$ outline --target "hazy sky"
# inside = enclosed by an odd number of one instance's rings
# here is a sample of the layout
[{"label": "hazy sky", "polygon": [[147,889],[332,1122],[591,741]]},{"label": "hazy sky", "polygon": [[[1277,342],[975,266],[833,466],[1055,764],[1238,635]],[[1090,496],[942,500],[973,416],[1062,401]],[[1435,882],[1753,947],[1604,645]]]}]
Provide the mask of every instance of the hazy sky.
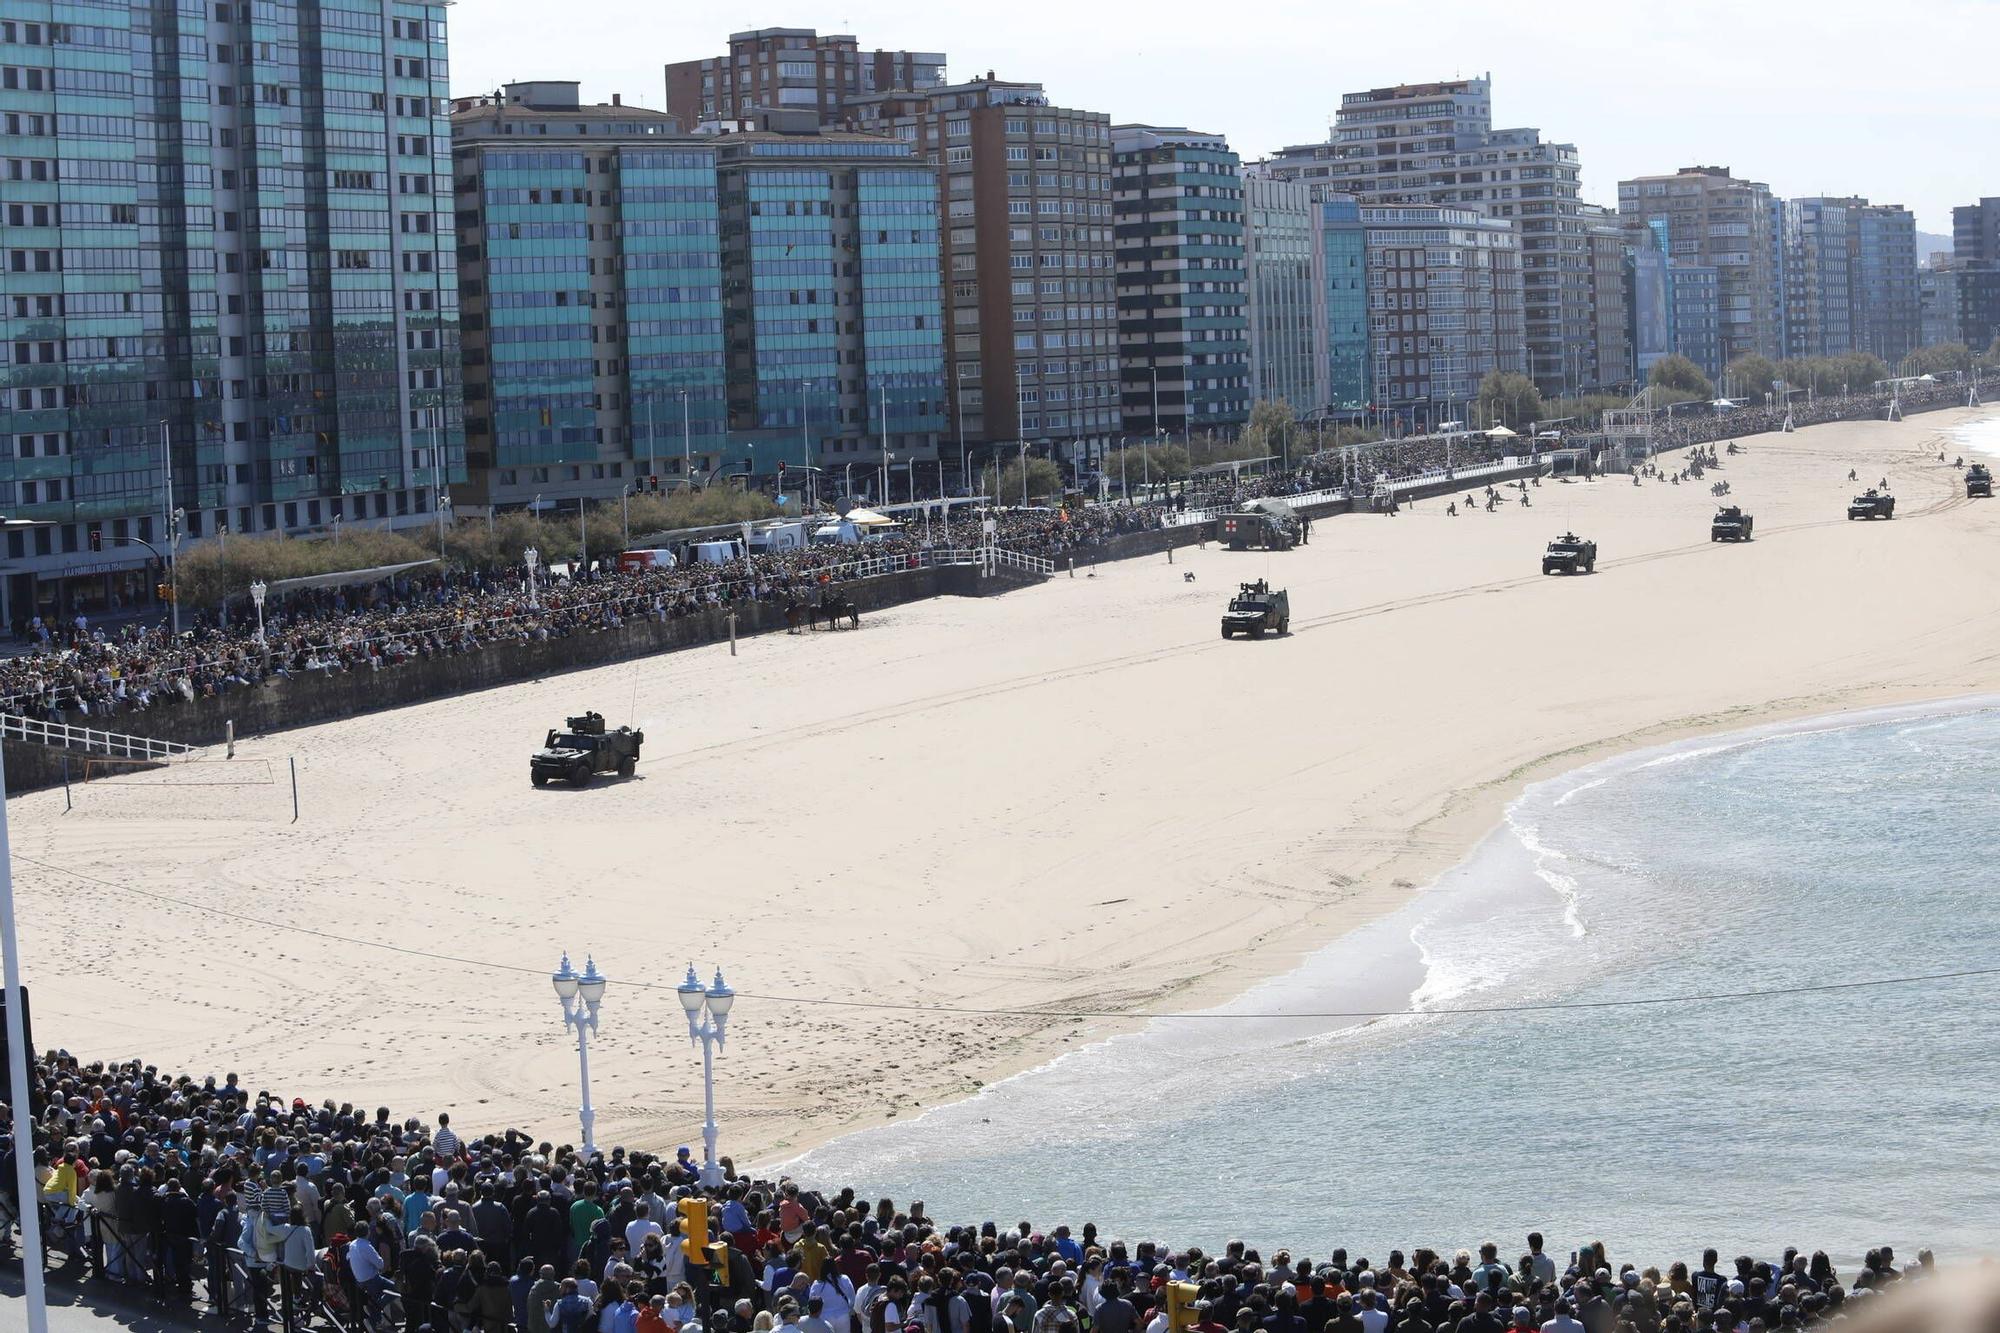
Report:
[{"label": "hazy sky", "polygon": [[944,51],[954,80],[984,74],[1043,83],[1057,103],[1110,113],[1114,120],[1177,124],[1224,133],[1247,159],[1289,143],[1323,140],[1342,91],[1491,72],[1497,127],[1533,126],[1580,147],[1586,199],[1615,206],[1619,178],[1697,164],[1725,165],[1786,195],[1856,194],[1913,208],[1920,230],[1949,233],[1951,206],[2000,193],[2000,0],[1777,0],[1761,4],[1707,0],[1536,0],[1508,5],[1469,0],[1376,4],[1259,0],[1214,4],[1010,0],[961,6],[853,0],[684,6],[647,0],[462,0],[451,11],[454,91],[480,92],[512,79],[578,78],[586,100],[626,99],[661,106],[665,62],[723,54],[730,31],[786,25],[857,35],[863,47]]}]

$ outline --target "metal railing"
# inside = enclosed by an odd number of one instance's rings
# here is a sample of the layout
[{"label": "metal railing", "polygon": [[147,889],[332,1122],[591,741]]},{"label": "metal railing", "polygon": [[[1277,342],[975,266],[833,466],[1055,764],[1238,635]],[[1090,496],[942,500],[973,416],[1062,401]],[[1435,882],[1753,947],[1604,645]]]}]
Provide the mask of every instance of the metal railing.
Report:
[{"label": "metal railing", "polygon": [[994,546],[991,550],[992,561],[996,565],[1046,577],[1052,577],[1056,568],[1054,560]]},{"label": "metal railing", "polygon": [[1525,468],[1535,468],[1541,466],[1538,460],[1527,456],[1488,463],[1446,468],[1434,468],[1415,474],[1382,479],[1374,483],[1377,492],[1412,489],[1445,481],[1465,481],[1507,472],[1518,472]]},{"label": "metal railing", "polygon": [[[1211,521],[1226,514],[1240,512],[1242,504],[1191,509],[1168,515],[1163,521],[1162,526],[1168,528],[1191,526]],[[1346,500],[1348,492],[1341,488],[1327,488],[1321,490],[1303,493],[1257,497],[1251,499],[1267,498],[1277,500],[1295,508],[1325,503],[1334,503]]]},{"label": "metal railing", "polygon": [[313,1296],[312,1274],[278,1264],[261,1267],[252,1264],[242,1249],[190,1237],[171,1242],[158,1233],[142,1236],[128,1233],[113,1216],[85,1208],[69,1222],[59,1222],[46,1202],[42,1213],[47,1241],[46,1257],[63,1254],[82,1260],[88,1277],[121,1285],[146,1288],[160,1297],[200,1289],[211,1312],[226,1319],[237,1313],[277,1306],[278,1328],[297,1332],[310,1327],[318,1301]]},{"label": "metal railing", "polygon": [[10,714],[0,718],[0,734],[10,739],[135,760],[165,760],[194,753],[195,746]]}]

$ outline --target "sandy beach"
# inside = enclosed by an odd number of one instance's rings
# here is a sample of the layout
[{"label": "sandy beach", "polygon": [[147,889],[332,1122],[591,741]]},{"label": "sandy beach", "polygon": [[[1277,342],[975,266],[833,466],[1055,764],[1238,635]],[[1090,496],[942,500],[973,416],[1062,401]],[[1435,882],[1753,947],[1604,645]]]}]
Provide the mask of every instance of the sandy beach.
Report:
[{"label": "sandy beach", "polygon": [[[1944,431],[1979,414],[1937,411],[1897,424],[1842,424],[1756,438],[1718,473],[1757,520],[1753,544],[1710,544],[1708,484],[1543,483],[1520,505],[1448,518],[1441,498],[1396,516],[1327,519],[1291,554],[1186,551],[988,599],[936,599],[867,618],[860,633],[772,636],[646,660],[260,739],[150,779],[34,794],[9,803],[22,938],[39,1044],[199,1073],[237,1071],[254,1087],[428,1115],[448,1109],[461,1133],[520,1126],[574,1140],[577,1061],[545,976],[565,948],[613,977],[591,1061],[599,1143],[655,1148],[699,1140],[700,1068],[672,989],[691,960],[742,991],[717,1071],[723,1150],[741,1162],[785,1158],[826,1137],[952,1098],[1135,1020],[1022,1018],[941,1009],[1154,1012],[1213,1004],[1390,908],[1466,854],[1525,783],[1635,745],[1811,713],[2000,689],[1999,613],[1974,579],[2000,547],[2000,506],[1965,500],[1958,471],[1936,461]],[[588,707],[647,731],[639,776],[579,791],[530,789],[525,760],[545,729]],[[1291,592],[1292,635],[1222,642],[1216,618],[1236,581],[1267,576]],[[1565,527],[1600,543],[1598,574],[1541,578],[1541,546]],[[1894,522],[1847,522],[1848,470],[1889,479],[1900,503]],[[303,818],[292,825],[286,760],[297,758]]]}]

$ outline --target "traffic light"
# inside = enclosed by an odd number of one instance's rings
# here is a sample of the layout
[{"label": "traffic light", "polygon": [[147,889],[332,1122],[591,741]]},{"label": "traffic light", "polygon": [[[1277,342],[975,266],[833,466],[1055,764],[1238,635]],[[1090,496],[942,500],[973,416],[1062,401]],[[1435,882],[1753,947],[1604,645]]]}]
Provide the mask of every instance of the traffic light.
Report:
[{"label": "traffic light", "polygon": [[681,1224],[681,1250],[688,1263],[706,1266],[709,1261],[706,1251],[709,1236],[708,1217],[709,1204],[705,1198],[684,1198],[677,1203]]},{"label": "traffic light", "polygon": [[94,552],[101,552],[103,543],[103,537],[101,528],[90,528],[88,535],[89,551]]},{"label": "traffic light", "polygon": [[162,582],[155,585],[156,599],[161,602],[170,603],[175,600],[173,585],[169,582]]},{"label": "traffic light", "polygon": [[1200,1290],[1198,1284],[1187,1282],[1169,1282],[1166,1287],[1167,1309],[1169,1324],[1169,1333],[1185,1333],[1200,1320],[1195,1306]]}]

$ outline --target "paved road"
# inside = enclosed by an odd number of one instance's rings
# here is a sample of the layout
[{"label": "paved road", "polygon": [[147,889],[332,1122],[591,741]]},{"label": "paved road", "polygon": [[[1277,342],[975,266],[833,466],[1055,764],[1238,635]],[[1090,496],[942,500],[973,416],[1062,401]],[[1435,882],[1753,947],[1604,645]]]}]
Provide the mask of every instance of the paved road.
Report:
[{"label": "paved road", "polygon": [[[181,1333],[185,1330],[221,1330],[228,1326],[204,1314],[205,1307],[171,1310],[115,1284],[98,1280],[80,1281],[52,1268],[47,1284],[50,1332],[59,1333]],[[27,1327],[26,1308],[18,1259],[0,1263],[0,1333],[19,1333]]]}]

